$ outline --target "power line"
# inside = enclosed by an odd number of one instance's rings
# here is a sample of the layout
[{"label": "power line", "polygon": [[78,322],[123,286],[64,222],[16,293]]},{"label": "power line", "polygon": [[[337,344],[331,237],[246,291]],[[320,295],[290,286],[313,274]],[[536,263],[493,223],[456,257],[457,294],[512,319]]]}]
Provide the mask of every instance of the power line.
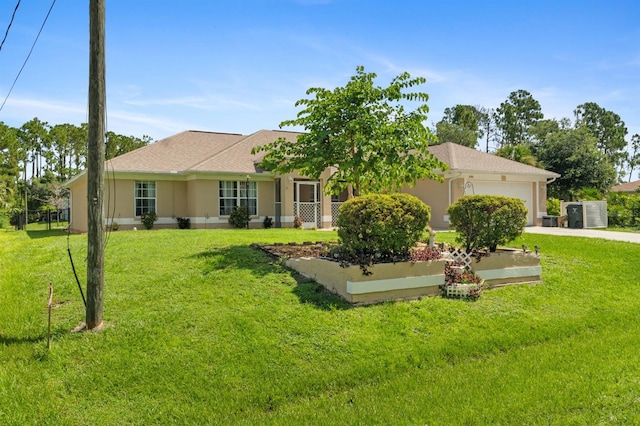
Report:
[{"label": "power line", "polygon": [[15,7],[9,23],[2,41],[0,44],[0,50],[1,50],[7,38],[10,29],[15,17],[17,11],[20,4],[21,0],[18,0],[18,1]]},{"label": "power line", "polygon": [[0,112],[3,109],[16,83],[27,63],[33,51],[41,33],[55,4],[57,0],[53,0],[51,5],[44,20],[28,54],[14,81],[1,106],[0,107]]}]

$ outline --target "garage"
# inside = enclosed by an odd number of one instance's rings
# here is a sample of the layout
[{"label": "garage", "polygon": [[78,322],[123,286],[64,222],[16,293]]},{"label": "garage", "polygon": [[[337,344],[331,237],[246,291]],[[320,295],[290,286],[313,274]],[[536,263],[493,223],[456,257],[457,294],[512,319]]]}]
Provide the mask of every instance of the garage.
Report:
[{"label": "garage", "polygon": [[[499,195],[512,197],[522,199],[528,211],[527,220],[528,218],[528,225],[534,225],[533,210],[533,203],[532,184],[529,182],[500,182],[478,181],[468,181],[473,187],[466,191],[467,194],[484,195]],[[470,185],[466,184],[468,188]]]}]

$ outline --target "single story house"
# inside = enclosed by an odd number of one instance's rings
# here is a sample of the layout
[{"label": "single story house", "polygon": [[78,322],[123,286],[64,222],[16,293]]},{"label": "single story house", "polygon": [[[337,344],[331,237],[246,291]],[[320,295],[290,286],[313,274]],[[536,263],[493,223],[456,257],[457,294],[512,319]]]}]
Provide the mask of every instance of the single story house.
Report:
[{"label": "single story house", "polygon": [[639,191],[640,191],[640,180],[635,180],[637,181],[629,182],[617,185],[611,188],[610,192],[620,192],[633,193]]},{"label": "single story house", "polygon": [[[250,135],[193,131],[182,132],[107,161],[105,165],[105,191],[103,208],[107,227],[117,224],[120,229],[141,228],[141,214],[151,210],[158,214],[156,228],[177,227],[177,217],[190,218],[191,228],[213,228],[230,227],[228,219],[233,208],[239,205],[248,205],[251,217],[249,226],[260,228],[266,216],[272,218],[276,227],[292,227],[296,215],[302,217],[303,227],[330,228],[335,226],[340,204],[346,200],[346,195],[325,195],[322,190],[330,171],[314,180],[295,173],[278,175],[257,166],[265,153],[251,154],[252,148],[271,142],[280,137],[295,141],[300,132],[262,130]],[[451,168],[441,173],[445,182],[422,180],[402,191],[416,195],[432,208],[431,226],[435,229],[448,229],[447,207],[464,194],[488,194],[514,196],[522,199],[527,207],[529,225],[540,225],[542,216],[546,215],[546,185],[560,175],[452,143],[428,147],[432,154]],[[87,232],[87,175],[85,171],[65,183],[70,190],[71,216],[70,229],[76,232]]]}]

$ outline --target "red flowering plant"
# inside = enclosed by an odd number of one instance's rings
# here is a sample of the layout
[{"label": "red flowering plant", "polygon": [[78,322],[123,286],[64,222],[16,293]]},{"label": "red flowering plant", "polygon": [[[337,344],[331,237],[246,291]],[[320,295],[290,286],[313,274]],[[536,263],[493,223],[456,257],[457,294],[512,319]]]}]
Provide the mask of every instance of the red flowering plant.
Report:
[{"label": "red flowering plant", "polygon": [[432,248],[428,246],[419,246],[411,249],[409,255],[409,260],[414,263],[417,262],[422,262],[426,261],[435,260],[442,258],[442,252],[439,248],[435,247]]},{"label": "red flowering plant", "polygon": [[480,297],[483,287],[483,280],[472,271],[465,267],[464,262],[448,262],[445,266],[445,284],[441,286],[442,296],[450,298],[461,298],[471,300],[475,300]]}]

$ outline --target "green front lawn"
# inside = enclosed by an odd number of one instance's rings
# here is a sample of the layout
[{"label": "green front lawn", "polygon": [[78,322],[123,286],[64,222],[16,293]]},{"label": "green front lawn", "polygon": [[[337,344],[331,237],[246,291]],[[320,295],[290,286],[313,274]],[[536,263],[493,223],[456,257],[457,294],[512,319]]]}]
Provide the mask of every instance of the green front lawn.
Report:
[{"label": "green front lawn", "polygon": [[[488,291],[476,302],[431,298],[353,308],[312,281],[298,277],[270,257],[249,247],[251,242],[334,240],[335,232],[272,230],[171,230],[114,232],[107,238],[105,282],[105,328],[101,333],[69,332],[84,319],[84,309],[67,257],[67,237],[60,231],[0,231],[0,424],[374,424],[640,424],[640,364],[637,359],[640,331],[640,245],[582,238],[527,234],[512,245],[541,246],[544,284],[507,287]],[[86,236],[73,235],[68,239],[82,284],[85,280]],[[48,282],[55,286],[51,350],[46,349]],[[438,240],[453,241],[453,234],[438,233]]]},{"label": "green front lawn", "polygon": [[612,231],[623,232],[640,233],[640,227],[608,227],[606,230]]}]

